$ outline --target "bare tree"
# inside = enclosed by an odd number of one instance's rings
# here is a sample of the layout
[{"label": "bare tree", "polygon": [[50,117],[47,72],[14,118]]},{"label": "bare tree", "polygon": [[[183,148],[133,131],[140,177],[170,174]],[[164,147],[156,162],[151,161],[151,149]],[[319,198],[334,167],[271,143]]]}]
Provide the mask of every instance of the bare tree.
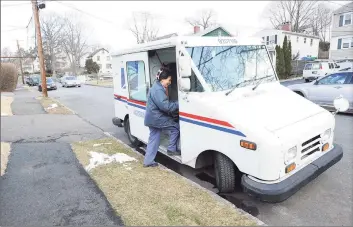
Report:
[{"label": "bare tree", "polygon": [[70,62],[71,69],[74,74],[77,74],[77,69],[80,63],[81,58],[87,53],[88,46],[87,43],[84,32],[84,27],[82,23],[76,18],[73,16],[69,16],[64,19],[65,26],[62,31],[63,33],[62,48],[63,50],[66,54]]},{"label": "bare tree", "polygon": [[132,20],[130,21],[133,21],[128,24],[128,29],[132,32],[135,37],[138,44],[143,43],[154,40],[157,37],[159,30],[155,23],[155,19],[153,15],[151,13],[147,12],[134,12],[132,16]]},{"label": "bare tree", "polygon": [[216,24],[216,14],[214,10],[212,9],[204,9],[200,11],[199,11],[197,16],[195,17],[190,17],[185,19],[186,22],[192,26],[199,26],[204,29],[205,29],[212,26]]},{"label": "bare tree", "polygon": [[50,14],[45,16],[41,18],[41,26],[43,41],[43,47],[46,58],[47,67],[46,68],[49,66],[52,71],[54,77],[55,77],[56,69],[56,63],[57,55],[61,52],[60,48],[63,43],[63,32],[65,25],[65,21],[63,17],[58,15],[54,13],[50,13]]},{"label": "bare tree", "polygon": [[[15,54],[11,52],[9,48],[7,47],[5,47],[1,49],[1,57],[15,57]],[[15,58],[1,58],[1,62],[7,62],[14,63],[16,61]]]},{"label": "bare tree", "polygon": [[312,1],[296,0],[284,1],[283,0],[279,1],[271,2],[266,11],[267,16],[271,23],[274,28],[278,28],[282,23],[289,22],[291,23],[291,30],[294,32],[302,32],[307,29],[311,27],[312,16],[316,9],[317,1]]},{"label": "bare tree", "polygon": [[311,27],[313,35],[319,36],[321,40],[321,41],[326,42],[327,35],[327,31],[329,28],[331,24],[332,20],[332,9],[328,8],[324,3],[319,3],[321,4],[318,4],[312,16],[311,25]]}]

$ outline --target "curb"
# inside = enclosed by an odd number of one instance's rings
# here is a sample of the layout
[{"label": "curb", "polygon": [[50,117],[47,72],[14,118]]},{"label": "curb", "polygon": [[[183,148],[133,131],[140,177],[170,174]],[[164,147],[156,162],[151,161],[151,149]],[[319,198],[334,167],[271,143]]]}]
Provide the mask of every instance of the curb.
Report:
[{"label": "curb", "polygon": [[[241,214],[254,221],[257,225],[262,226],[267,226],[267,224],[266,224],[257,218],[235,206],[235,205],[226,200],[218,195],[207,189],[181,175],[166,167],[159,163],[158,163],[160,167],[165,170],[182,178],[188,182],[192,185],[198,188],[207,193],[214,198],[220,202],[226,205],[229,205],[239,212]],[[142,157],[143,157],[143,155],[122,141],[118,139],[109,133],[108,132],[104,132],[105,135],[117,141],[136,154]]]},{"label": "curb", "polygon": [[84,84],[88,86],[93,86],[107,88],[113,88],[113,86],[111,85],[104,85],[104,86],[92,84]]},{"label": "curb", "polygon": [[297,77],[289,79],[283,80],[278,81],[280,82],[292,81],[295,80],[301,79],[304,77],[300,76],[302,77]]}]

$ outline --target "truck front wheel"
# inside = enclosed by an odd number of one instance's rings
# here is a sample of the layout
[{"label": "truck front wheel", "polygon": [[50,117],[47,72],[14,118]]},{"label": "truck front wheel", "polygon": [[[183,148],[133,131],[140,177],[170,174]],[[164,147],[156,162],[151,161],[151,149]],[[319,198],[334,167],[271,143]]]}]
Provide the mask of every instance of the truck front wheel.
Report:
[{"label": "truck front wheel", "polygon": [[233,192],[235,191],[236,181],[236,173],[237,169],[232,161],[226,156],[220,153],[215,153],[214,158],[214,164],[216,181],[217,187],[221,193],[228,193]]}]

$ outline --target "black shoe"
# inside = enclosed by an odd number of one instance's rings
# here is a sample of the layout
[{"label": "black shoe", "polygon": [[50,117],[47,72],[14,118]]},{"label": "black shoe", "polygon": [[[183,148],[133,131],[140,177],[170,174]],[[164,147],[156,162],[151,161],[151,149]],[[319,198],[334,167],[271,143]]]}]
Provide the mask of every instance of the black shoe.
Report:
[{"label": "black shoe", "polygon": [[145,165],[145,164],[142,166],[147,167],[157,167],[158,165],[158,163],[151,163],[153,164]]},{"label": "black shoe", "polygon": [[179,151],[173,151],[167,150],[167,154],[171,156],[180,156],[181,154],[181,152]]}]

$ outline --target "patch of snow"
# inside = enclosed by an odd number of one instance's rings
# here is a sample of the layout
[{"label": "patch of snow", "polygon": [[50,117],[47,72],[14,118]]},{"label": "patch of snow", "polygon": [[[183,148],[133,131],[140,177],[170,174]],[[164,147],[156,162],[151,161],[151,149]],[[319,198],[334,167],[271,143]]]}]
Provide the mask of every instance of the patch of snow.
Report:
[{"label": "patch of snow", "polygon": [[102,145],[106,144],[107,145],[111,145],[113,143],[101,143],[99,144],[94,144],[93,147],[101,146]]},{"label": "patch of snow", "polygon": [[8,116],[8,114],[6,113],[1,112],[1,116]]},{"label": "patch of snow", "polygon": [[59,106],[55,103],[53,104],[50,105],[52,106],[47,107],[48,110],[51,109],[58,107]]},{"label": "patch of snow", "polygon": [[89,165],[88,165],[85,167],[86,171],[89,171],[98,166],[108,164],[113,162],[122,163],[134,161],[138,161],[136,159],[127,155],[123,153],[117,153],[111,156],[110,156],[107,154],[95,152],[93,152],[91,150],[90,154],[91,156]]}]

